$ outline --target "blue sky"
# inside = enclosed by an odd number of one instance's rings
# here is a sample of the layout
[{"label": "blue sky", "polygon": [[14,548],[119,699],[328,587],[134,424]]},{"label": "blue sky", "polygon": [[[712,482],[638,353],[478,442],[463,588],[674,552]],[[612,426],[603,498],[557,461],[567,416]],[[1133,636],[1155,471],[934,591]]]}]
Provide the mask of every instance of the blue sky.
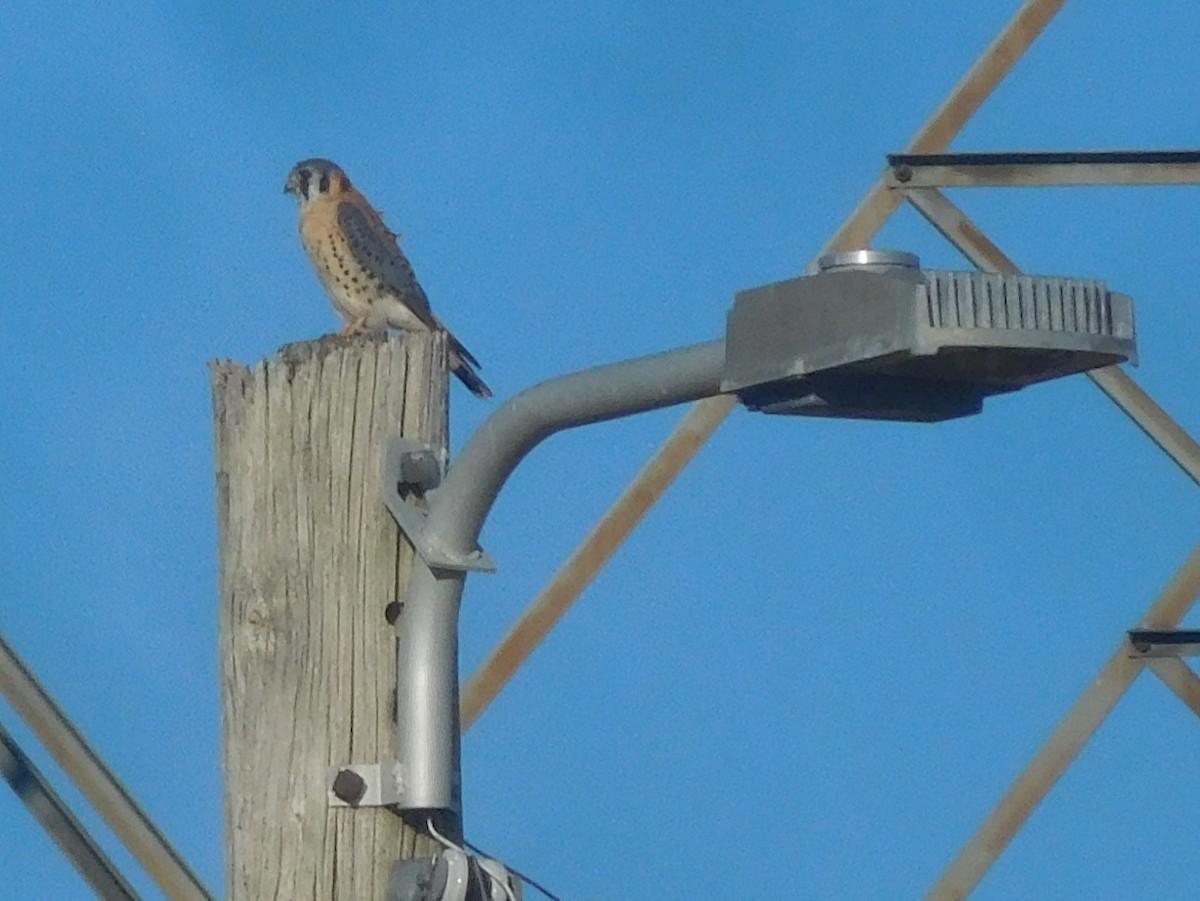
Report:
[{"label": "blue sky", "polygon": [[[16,0],[1,5],[0,286],[0,628],[212,887],[223,888],[216,640],[216,545],[207,359],[255,360],[339,325],[301,253],[283,179],[294,161],[319,154],[339,161],[400,233],[437,311],[476,355],[500,398],[560,372],[718,337],[734,291],[796,275],[1019,5],[903,2],[687,4],[646,2],[424,4],[89,4],[70,8]],[[1082,376],[990,401],[982,416],[932,427],[777,419],[737,411],[464,742],[467,836],[570,898],[746,897],[919,898],[1195,544],[1200,526],[1193,485]],[[974,895],[982,899],[1193,898],[1200,731],[1193,715],[1146,674]],[[1194,7],[1076,1],[1063,12],[953,146],[962,150],[1196,147],[1200,83]],[[1100,277],[1137,299],[1142,383],[1189,430],[1200,431],[1193,237],[1200,197],[1194,188],[961,191],[953,197],[1027,271]],[[501,572],[469,580],[462,624],[464,674],[470,673],[683,414],[670,410],[557,437],[530,457],[503,492],[482,538]],[[0,790],[0,872],[6,898],[84,899],[87,889],[8,790]],[[913,212],[901,211],[875,243],[917,252],[928,266],[966,266]],[[453,389],[455,447],[493,409]],[[0,717],[75,800],[58,772],[1,702]],[[86,818],[122,864],[130,862],[90,813]]]}]

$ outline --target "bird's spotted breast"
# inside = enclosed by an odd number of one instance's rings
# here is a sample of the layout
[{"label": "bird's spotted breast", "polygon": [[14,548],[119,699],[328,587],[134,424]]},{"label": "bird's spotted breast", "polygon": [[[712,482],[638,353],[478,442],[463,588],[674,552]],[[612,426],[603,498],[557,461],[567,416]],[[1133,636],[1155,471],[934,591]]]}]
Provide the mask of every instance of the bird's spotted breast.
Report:
[{"label": "bird's spotted breast", "polygon": [[301,233],[303,243],[338,312],[347,320],[374,319],[374,309],[377,293],[374,283],[375,275],[358,264],[345,237],[339,229],[329,227],[333,221],[329,208],[316,204],[302,224]]}]

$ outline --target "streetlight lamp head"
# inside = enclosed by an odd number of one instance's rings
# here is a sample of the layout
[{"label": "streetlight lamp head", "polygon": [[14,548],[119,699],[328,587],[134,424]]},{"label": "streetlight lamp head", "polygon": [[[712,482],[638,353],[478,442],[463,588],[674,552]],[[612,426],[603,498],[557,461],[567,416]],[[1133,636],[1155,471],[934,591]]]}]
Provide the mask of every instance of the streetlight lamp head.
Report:
[{"label": "streetlight lamp head", "polygon": [[861,250],[821,256],[810,275],[739,292],[728,318],[722,391],[736,393],[748,407],[765,412],[815,416],[933,422],[980,412],[984,398],[1064,375],[1137,360],[1131,297],[1108,290],[1101,280],[921,269],[915,255],[892,251]]}]

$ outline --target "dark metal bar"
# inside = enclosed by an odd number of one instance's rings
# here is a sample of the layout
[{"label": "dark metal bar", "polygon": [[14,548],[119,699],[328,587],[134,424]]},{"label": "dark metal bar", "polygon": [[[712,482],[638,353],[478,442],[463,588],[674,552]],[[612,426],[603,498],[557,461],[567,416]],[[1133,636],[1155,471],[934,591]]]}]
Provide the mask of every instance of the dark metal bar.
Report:
[{"label": "dark metal bar", "polygon": [[1156,658],[1190,656],[1200,655],[1200,630],[1171,630],[1167,631],[1136,629],[1128,632],[1131,648],[1130,657],[1152,657]]},{"label": "dark metal bar", "polygon": [[1154,150],[1140,151],[1121,150],[1117,151],[981,152],[914,154],[910,153],[889,154],[887,158],[889,165],[923,165],[979,167],[1017,165],[1076,164],[1189,164],[1200,163],[1200,150]]},{"label": "dark metal bar", "polygon": [[22,751],[14,738],[0,724],[0,773],[91,888],[104,901],[138,901],[138,896],[108,857],[53,789],[40,771]]},{"label": "dark metal bar", "polygon": [[1115,185],[1200,185],[1200,150],[1154,150],[1150,151],[1099,151],[902,154],[889,154],[888,186],[894,189],[945,187],[1013,187]]}]

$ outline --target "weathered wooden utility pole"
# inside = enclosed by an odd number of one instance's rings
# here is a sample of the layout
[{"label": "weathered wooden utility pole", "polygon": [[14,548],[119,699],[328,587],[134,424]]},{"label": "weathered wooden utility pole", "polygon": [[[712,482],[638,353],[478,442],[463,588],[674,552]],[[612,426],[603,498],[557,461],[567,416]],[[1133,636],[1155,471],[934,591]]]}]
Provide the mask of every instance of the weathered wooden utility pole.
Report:
[{"label": "weathered wooden utility pole", "polygon": [[394,759],[396,634],[384,614],[389,602],[403,599],[413,555],[380,499],[380,469],[385,437],[403,435],[445,449],[447,435],[445,341],[437,335],[407,335],[389,338],[328,338],[286,347],[277,355],[250,368],[225,360],[210,365],[214,406],[220,553],[220,641],[228,901],[258,901],[269,898],[359,901],[384,898],[391,861],[426,853],[429,842],[385,808],[329,808],[326,770],[334,765]]}]

